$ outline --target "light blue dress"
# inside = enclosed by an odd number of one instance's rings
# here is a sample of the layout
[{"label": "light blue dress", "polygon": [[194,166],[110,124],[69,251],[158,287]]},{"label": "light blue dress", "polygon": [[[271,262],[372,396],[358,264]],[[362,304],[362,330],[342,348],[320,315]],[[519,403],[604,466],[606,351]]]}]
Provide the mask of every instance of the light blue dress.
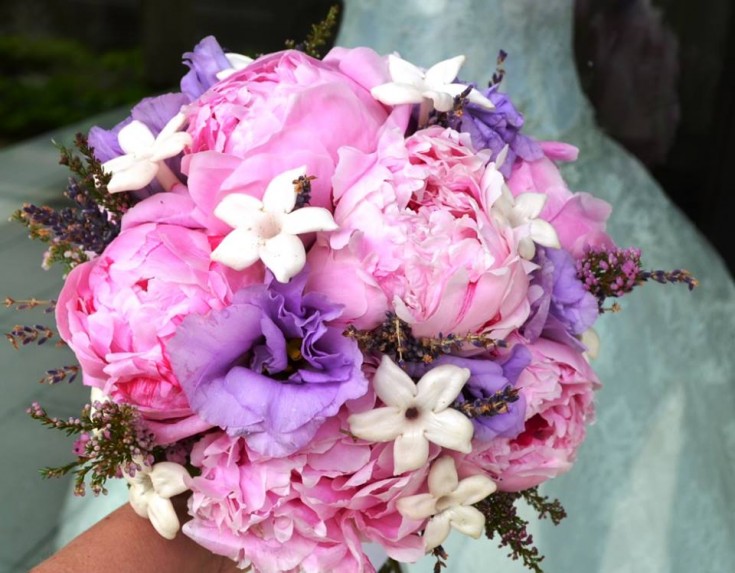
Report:
[{"label": "light blue dress", "polygon": [[[593,192],[616,207],[608,229],[619,244],[641,246],[648,268],[689,268],[703,284],[691,294],[683,287],[650,285],[624,300],[622,314],[604,317],[597,325],[603,345],[595,366],[605,386],[598,396],[598,422],[592,428],[573,471],[545,485],[545,493],[561,499],[570,515],[558,528],[546,523],[531,528],[548,573],[735,572],[735,344],[735,286],[718,256],[688,220],[669,201],[641,165],[596,128],[590,108],[579,87],[571,51],[573,0],[348,0],[338,44],[346,46],[368,45],[383,53],[398,51],[407,60],[426,66],[462,52],[469,57],[461,77],[483,83],[493,71],[499,48],[510,53],[504,87],[526,116],[528,133],[540,138],[566,141],[581,148],[580,161],[563,169],[572,190]],[[487,540],[475,541],[456,535],[445,546],[450,555],[449,571],[468,573],[489,571],[508,573],[526,570]],[[123,484],[104,502],[69,501],[61,535],[62,543],[125,500]],[[431,572],[434,560],[427,558],[409,570]]]},{"label": "light blue dress", "polygon": [[[581,148],[579,161],[563,169],[572,190],[592,192],[614,205],[609,231],[620,245],[642,247],[645,265],[657,269],[689,268],[703,284],[691,294],[684,287],[649,285],[623,300],[623,313],[603,317],[596,328],[603,342],[599,359],[593,364],[605,385],[598,395],[598,417],[572,471],[548,483],[543,491],[562,500],[570,516],[558,528],[544,522],[533,535],[541,552],[547,555],[544,565],[546,573],[735,572],[735,294],[733,282],[717,254],[695,228],[665,196],[641,164],[596,129],[591,108],[581,92],[572,57],[572,0],[348,0],[338,43],[345,46],[369,45],[381,53],[399,52],[403,58],[425,67],[459,53],[468,56],[461,78],[485,84],[495,67],[495,56],[501,48],[509,53],[504,88],[526,117],[527,132],[539,138],[566,141]],[[526,571],[521,565],[508,561],[494,543],[455,537],[445,546],[450,555],[450,570],[466,573]],[[431,572],[432,559],[409,570]]]}]

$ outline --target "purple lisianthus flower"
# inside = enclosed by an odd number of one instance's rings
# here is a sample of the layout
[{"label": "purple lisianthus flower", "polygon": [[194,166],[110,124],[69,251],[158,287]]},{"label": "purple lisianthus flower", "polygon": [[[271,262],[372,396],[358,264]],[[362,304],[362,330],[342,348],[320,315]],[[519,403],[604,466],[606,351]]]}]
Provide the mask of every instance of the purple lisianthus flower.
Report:
[{"label": "purple lisianthus flower", "polygon": [[250,448],[264,455],[278,457],[289,455],[308,443],[325,420],[336,414],[345,401],[363,396],[369,385],[361,370],[362,355],[355,341],[343,336],[341,329],[327,325],[341,315],[342,309],[317,293],[303,293],[307,273],[302,272],[286,284],[277,283],[269,273],[265,283],[247,287],[235,293],[231,306],[204,316],[190,315],[182,322],[167,348],[173,370],[186,394],[192,409],[203,419],[226,430],[229,435],[244,436]]},{"label": "purple lisianthus flower", "polygon": [[532,342],[542,336],[584,351],[584,347],[575,337],[581,334],[593,325],[599,315],[599,308],[596,298],[586,289],[577,275],[576,265],[572,256],[563,249],[537,247],[535,262],[540,266],[534,273],[529,293],[532,298],[531,313],[529,318],[522,330],[523,336]]},{"label": "purple lisianthus flower", "polygon": [[218,81],[216,74],[232,67],[220,45],[213,36],[208,36],[199,42],[192,52],[185,53],[183,57],[185,63],[190,69],[180,82],[181,89],[189,101],[194,101]]},{"label": "purple lisianthus flower", "polygon": [[476,149],[491,149],[495,158],[507,144],[508,152],[505,160],[498,170],[506,177],[509,178],[516,156],[529,162],[544,157],[538,142],[520,132],[524,122],[522,114],[518,112],[506,94],[499,92],[497,84],[481,92],[495,105],[494,109],[488,109],[476,104],[469,103],[465,106],[462,116],[451,119],[451,127],[459,131],[468,133]]}]

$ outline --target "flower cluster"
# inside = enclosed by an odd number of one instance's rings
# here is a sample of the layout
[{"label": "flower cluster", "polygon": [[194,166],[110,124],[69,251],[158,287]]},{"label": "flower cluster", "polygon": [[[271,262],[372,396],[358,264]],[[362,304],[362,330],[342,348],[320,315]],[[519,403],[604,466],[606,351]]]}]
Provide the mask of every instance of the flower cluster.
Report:
[{"label": "flower cluster", "polygon": [[[85,430],[74,447],[84,461],[113,443],[103,474],[117,473],[129,480],[132,507],[168,539],[180,528],[168,498],[189,490],[186,536],[254,571],[374,571],[361,543],[378,543],[393,560],[412,563],[428,552],[443,555],[440,545],[452,528],[471,536],[501,531],[517,554],[527,545],[511,506],[522,492],[570,469],[594,412],[593,393],[600,383],[587,362],[585,338],[600,312],[599,298],[626,293],[634,283],[659,277],[640,275],[637,251],[618,251],[603,228],[611,208],[597,198],[568,190],[554,162],[574,159],[577,150],[563,144],[538,142],[521,132],[523,118],[496,84],[483,92],[457,79],[463,55],[423,70],[395,55],[383,57],[366,48],[335,48],[321,60],[292,49],[251,60],[224,51],[209,37],[184,57],[190,68],[178,92],[143,101],[113,130],[93,129],[89,136],[97,164],[96,192],[128,197],[124,211],[113,198],[74,213],[86,222],[68,237],[87,248],[67,278],[55,308],[60,336],[77,355],[84,383],[110,400],[88,416],[98,430]],[[115,438],[116,411],[146,430],[145,440],[132,430]],[[10,337],[17,342],[46,340],[46,331],[20,329]],[[557,513],[539,501],[540,513]],[[56,425],[37,409],[33,416]],[[101,217],[113,226],[96,228]]]}]

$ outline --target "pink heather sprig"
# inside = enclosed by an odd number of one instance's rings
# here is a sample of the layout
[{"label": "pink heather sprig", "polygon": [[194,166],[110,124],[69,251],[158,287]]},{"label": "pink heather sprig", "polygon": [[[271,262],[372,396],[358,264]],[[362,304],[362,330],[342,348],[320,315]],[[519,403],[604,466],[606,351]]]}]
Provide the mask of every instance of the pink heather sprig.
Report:
[{"label": "pink heather sprig", "polygon": [[[583,258],[577,262],[577,274],[587,290],[591,292],[598,300],[601,311],[606,298],[620,297],[630,292],[637,286],[651,280],[664,284],[682,283],[687,285],[690,291],[698,285],[698,281],[686,270],[678,269],[671,271],[644,271],[641,267],[641,249],[633,248],[622,248],[588,248]],[[612,310],[618,310],[617,305],[613,305]]]},{"label": "pink heather sprig", "polygon": [[35,401],[27,411],[32,418],[41,422],[44,426],[62,431],[68,436],[79,434],[72,448],[78,459],[63,466],[45,468],[40,471],[44,478],[59,478],[73,471],[75,478],[75,495],[84,496],[86,489],[85,480],[89,474],[89,487],[95,495],[108,493],[104,485],[107,479],[122,476],[123,471],[132,476],[143,469],[143,465],[150,466],[155,460],[154,453],[160,453],[155,445],[153,434],[144,427],[136,409],[129,405],[95,401],[94,403],[85,405],[79,417],[64,420],[51,416]]},{"label": "pink heather sprig", "polygon": [[638,284],[638,276],[641,271],[640,262],[641,251],[635,248],[621,249],[616,248],[610,249],[604,248],[598,249],[588,248],[583,258],[577,262],[577,274],[587,290],[597,298],[601,308],[606,298],[611,297],[619,297],[631,291]]},{"label": "pink heather sprig", "polygon": [[558,500],[552,500],[537,493],[539,488],[535,487],[518,492],[497,492],[474,505],[486,517],[485,528],[489,540],[498,539],[501,547],[507,547],[510,551],[510,558],[514,560],[521,559],[525,567],[535,573],[544,573],[540,565],[544,558],[535,547],[533,537],[527,530],[528,522],[517,514],[517,502],[522,499],[535,511],[540,519],[548,518],[557,526],[566,516],[566,512]]}]

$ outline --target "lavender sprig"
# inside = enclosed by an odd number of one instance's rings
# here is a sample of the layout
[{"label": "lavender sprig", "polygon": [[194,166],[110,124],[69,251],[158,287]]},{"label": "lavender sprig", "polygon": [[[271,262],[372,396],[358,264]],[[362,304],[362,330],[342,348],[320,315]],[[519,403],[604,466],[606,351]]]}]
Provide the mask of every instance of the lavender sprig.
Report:
[{"label": "lavender sprig", "polygon": [[70,418],[66,420],[49,416],[39,404],[34,402],[27,411],[32,418],[41,422],[44,426],[62,431],[68,436],[79,434],[73,446],[77,459],[63,466],[45,468],[40,471],[44,478],[57,478],[73,472],[75,478],[75,495],[84,496],[86,489],[86,479],[89,478],[89,487],[95,495],[108,493],[104,485],[107,479],[115,477],[122,477],[122,470],[131,475],[143,469],[142,465],[151,465],[154,460],[154,453],[161,448],[156,448],[153,434],[144,427],[136,409],[129,405],[97,401],[84,407],[79,418]]},{"label": "lavender sprig", "polygon": [[78,153],[60,146],[61,158],[60,163],[69,167],[74,176],[70,179],[65,195],[75,205],[58,209],[30,204],[26,204],[14,214],[13,218],[28,227],[31,237],[50,244],[43,261],[47,269],[52,263],[62,263],[68,271],[101,252],[119,234],[121,217],[132,204],[132,197],[129,193],[109,194],[106,187],[111,175],[103,171],[101,164],[95,157],[84,136],[78,133],[74,142]]},{"label": "lavender sprig", "polygon": [[80,370],[79,366],[73,365],[67,365],[61,367],[47,370],[44,376],[39,381],[39,383],[54,385],[66,380],[69,383],[73,383],[77,376]]},{"label": "lavender sprig", "polygon": [[472,401],[466,401],[461,403],[455,402],[452,407],[471,419],[477,417],[490,417],[507,413],[509,410],[509,405],[519,400],[519,389],[513,387],[509,385],[486,398],[479,398]]},{"label": "lavender sprig", "polygon": [[458,131],[461,129],[461,119],[464,114],[465,108],[469,103],[469,95],[473,89],[473,85],[468,85],[466,89],[458,95],[454,96],[452,109],[446,112],[439,112],[432,109],[428,122],[429,125],[438,125],[446,128],[451,127]]},{"label": "lavender sprig", "polygon": [[674,283],[686,284],[690,292],[699,285],[699,281],[688,271],[684,269],[676,269],[672,271],[655,270],[651,271],[640,271],[637,278],[639,284],[652,280],[662,284],[676,284]]},{"label": "lavender sprig", "polygon": [[509,54],[503,50],[500,50],[497,57],[496,62],[496,69],[489,83],[488,82],[488,87],[492,87],[499,84],[503,81],[506,72],[504,64]]},{"label": "lavender sprig", "polygon": [[41,300],[33,298],[29,299],[16,300],[10,297],[6,296],[4,303],[5,307],[20,311],[21,310],[28,310],[36,308],[40,306],[45,307],[42,311],[46,314],[54,313],[57,301],[53,299],[47,300]]},{"label": "lavender sprig", "polygon": [[430,363],[440,355],[450,353],[461,349],[467,345],[483,349],[489,349],[505,345],[502,341],[494,340],[488,336],[469,333],[464,335],[449,334],[445,335],[440,334],[436,337],[415,337],[409,324],[401,319],[394,313],[388,312],[383,323],[371,331],[359,330],[349,325],[345,332],[345,336],[355,339],[363,352],[373,352],[389,355],[396,363],[417,362]]},{"label": "lavender sprig", "polygon": [[432,555],[436,559],[433,570],[434,573],[441,573],[441,570],[447,567],[446,561],[448,560],[449,556],[440,544],[432,550]]},{"label": "lavender sprig", "polygon": [[27,325],[15,325],[11,331],[5,334],[7,339],[16,350],[23,346],[33,343],[39,345],[43,345],[54,336],[54,331],[48,326],[36,324],[31,326]]}]

